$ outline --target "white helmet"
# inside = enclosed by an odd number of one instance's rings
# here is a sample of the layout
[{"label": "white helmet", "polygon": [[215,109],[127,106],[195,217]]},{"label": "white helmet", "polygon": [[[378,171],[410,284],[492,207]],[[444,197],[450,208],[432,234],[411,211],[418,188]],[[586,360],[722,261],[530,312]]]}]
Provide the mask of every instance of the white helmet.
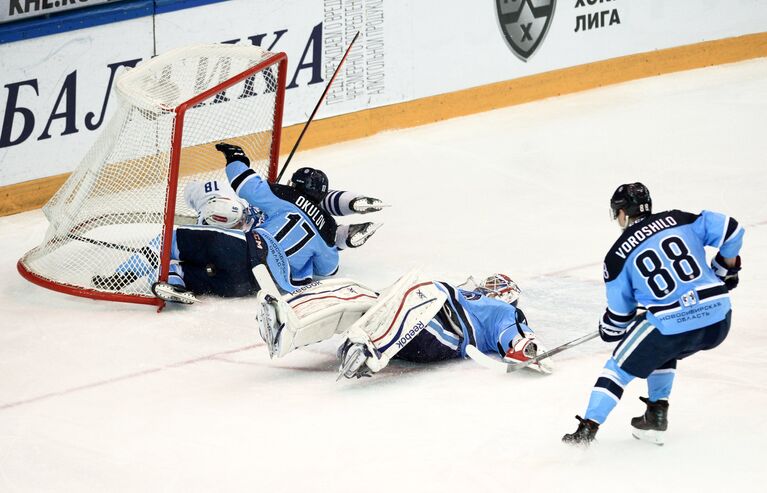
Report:
[{"label": "white helmet", "polygon": [[478,291],[486,296],[497,299],[516,306],[521,292],[519,286],[507,275],[499,273],[489,276],[479,284]]},{"label": "white helmet", "polygon": [[244,206],[240,201],[226,196],[218,195],[210,198],[200,209],[200,218],[203,224],[211,225],[226,228],[232,228],[242,221],[244,212]]}]

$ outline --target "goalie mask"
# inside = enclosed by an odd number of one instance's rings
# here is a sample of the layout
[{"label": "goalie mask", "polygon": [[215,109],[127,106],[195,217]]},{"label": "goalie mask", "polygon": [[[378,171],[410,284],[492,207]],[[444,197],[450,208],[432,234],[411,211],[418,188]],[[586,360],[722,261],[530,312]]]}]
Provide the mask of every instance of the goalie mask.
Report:
[{"label": "goalie mask", "polygon": [[477,291],[488,297],[497,299],[510,304],[516,307],[521,291],[518,285],[508,276],[504,274],[495,274],[488,277],[479,284]]},{"label": "goalie mask", "polygon": [[200,211],[200,218],[203,224],[222,227],[230,229],[235,227],[242,222],[244,211],[244,205],[238,200],[223,196],[213,196],[202,207]]}]

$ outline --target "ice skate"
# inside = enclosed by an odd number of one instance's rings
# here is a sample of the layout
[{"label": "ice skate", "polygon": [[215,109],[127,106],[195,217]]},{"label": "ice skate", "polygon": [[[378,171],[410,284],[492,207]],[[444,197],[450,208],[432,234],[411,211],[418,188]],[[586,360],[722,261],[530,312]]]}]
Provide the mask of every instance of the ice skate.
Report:
[{"label": "ice skate", "polygon": [[667,418],[669,405],[668,401],[662,400],[655,402],[650,401],[649,398],[639,397],[647,406],[645,413],[641,416],[632,418],[631,422],[632,428],[632,434],[635,438],[659,445],[663,445],[664,441],[663,437],[668,426],[668,422]]},{"label": "ice skate", "polygon": [[358,197],[351,201],[349,205],[352,211],[362,214],[381,211],[385,207],[389,207],[389,205],[385,204],[379,199],[368,197]]},{"label": "ice skate", "polygon": [[595,441],[595,436],[600,425],[594,421],[588,419],[584,419],[576,415],[576,418],[579,422],[578,428],[574,433],[566,434],[562,437],[562,442],[574,445],[588,446],[591,442]]},{"label": "ice skate", "polygon": [[368,223],[353,224],[348,227],[348,236],[346,239],[346,245],[350,248],[356,248],[364,244],[382,225],[381,223],[377,223],[367,222]]},{"label": "ice skate", "polygon": [[267,345],[270,359],[274,357],[279,351],[279,344],[280,334],[285,325],[278,320],[276,309],[277,300],[272,296],[267,294],[257,308],[256,319],[261,337]]},{"label": "ice skate", "polygon": [[339,350],[339,357],[341,360],[337,381],[343,376],[348,379],[367,377],[372,373],[365,363],[369,355],[368,351],[364,344],[358,343],[353,343],[347,340]]},{"label": "ice skate", "polygon": [[187,304],[192,304],[198,301],[197,299],[191,291],[182,286],[170,284],[165,282],[155,282],[152,286],[152,291],[156,297],[168,302]]}]

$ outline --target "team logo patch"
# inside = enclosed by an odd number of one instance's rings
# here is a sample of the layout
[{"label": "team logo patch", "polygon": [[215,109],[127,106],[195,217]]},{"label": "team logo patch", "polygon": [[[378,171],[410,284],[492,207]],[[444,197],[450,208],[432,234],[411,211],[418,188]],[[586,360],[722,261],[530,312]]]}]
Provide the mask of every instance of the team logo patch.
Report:
[{"label": "team logo patch", "polygon": [[557,0],[496,0],[496,4],[500,26],[505,38],[515,55],[523,61],[527,61],[535,52],[545,38],[552,20]]}]

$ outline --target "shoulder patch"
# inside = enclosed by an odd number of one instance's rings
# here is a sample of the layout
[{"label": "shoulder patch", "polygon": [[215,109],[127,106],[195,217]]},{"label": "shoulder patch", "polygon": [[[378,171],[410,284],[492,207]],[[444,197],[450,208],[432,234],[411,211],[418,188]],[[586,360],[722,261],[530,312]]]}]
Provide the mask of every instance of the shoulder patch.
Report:
[{"label": "shoulder patch", "polygon": [[480,299],[481,297],[482,296],[478,293],[473,291],[467,291],[460,289],[459,290],[460,294],[466,299],[470,301],[475,301]]}]

